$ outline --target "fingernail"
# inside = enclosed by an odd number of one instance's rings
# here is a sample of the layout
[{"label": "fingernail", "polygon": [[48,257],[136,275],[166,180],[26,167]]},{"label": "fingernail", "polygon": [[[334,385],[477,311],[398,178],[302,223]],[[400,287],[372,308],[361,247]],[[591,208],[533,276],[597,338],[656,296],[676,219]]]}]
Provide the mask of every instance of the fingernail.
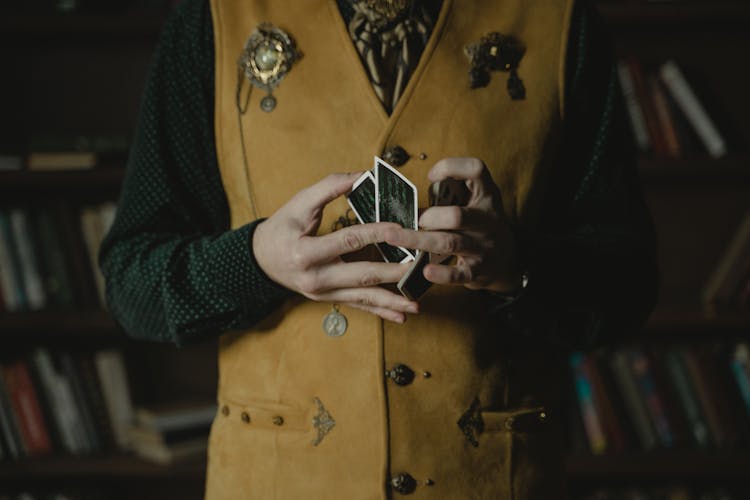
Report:
[{"label": "fingernail", "polygon": [[407,312],[413,313],[414,314],[418,313],[418,307],[417,305],[412,303],[413,304],[409,304],[406,308]]}]

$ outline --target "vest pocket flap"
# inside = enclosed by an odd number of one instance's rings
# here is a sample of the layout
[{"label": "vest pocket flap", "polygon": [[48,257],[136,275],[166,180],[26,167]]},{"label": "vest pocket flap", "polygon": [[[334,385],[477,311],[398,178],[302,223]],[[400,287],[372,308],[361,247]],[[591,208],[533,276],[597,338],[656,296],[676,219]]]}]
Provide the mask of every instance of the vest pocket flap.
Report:
[{"label": "vest pocket flap", "polygon": [[481,413],[485,432],[511,431],[514,432],[537,432],[544,429],[548,416],[545,407],[534,407],[532,408],[525,408],[503,411],[487,411],[483,410]]},{"label": "vest pocket flap", "polygon": [[220,405],[220,412],[223,417],[237,422],[250,428],[260,428],[304,432],[309,432],[313,429],[312,420],[315,406],[311,405],[307,410],[285,404],[262,401],[256,401],[244,403],[228,400],[224,400]]}]

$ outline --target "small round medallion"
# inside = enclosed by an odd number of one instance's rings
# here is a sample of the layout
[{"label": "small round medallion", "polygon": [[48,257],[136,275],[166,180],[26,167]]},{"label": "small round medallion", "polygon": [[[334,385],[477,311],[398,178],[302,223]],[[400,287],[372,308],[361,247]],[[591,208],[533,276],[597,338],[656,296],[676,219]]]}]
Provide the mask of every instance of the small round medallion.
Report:
[{"label": "small round medallion", "polygon": [[254,55],[255,62],[258,68],[262,71],[270,71],[275,70],[280,58],[278,57],[282,53],[276,50],[273,46],[264,44],[257,49]]},{"label": "small round medallion", "polygon": [[330,337],[338,337],[343,336],[346,331],[348,324],[348,322],[345,316],[336,310],[333,310],[325,316],[322,326],[325,333]]},{"label": "small round medallion", "polygon": [[274,110],[277,102],[275,97],[272,95],[267,95],[261,99],[260,104],[261,109],[266,112],[270,112]]}]

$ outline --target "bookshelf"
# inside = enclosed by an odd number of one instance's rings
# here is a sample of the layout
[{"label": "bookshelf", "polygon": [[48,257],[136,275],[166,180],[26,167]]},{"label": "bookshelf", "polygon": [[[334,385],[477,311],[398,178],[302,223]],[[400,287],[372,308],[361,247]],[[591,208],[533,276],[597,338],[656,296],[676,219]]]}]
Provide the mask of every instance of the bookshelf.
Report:
[{"label": "bookshelf", "polygon": [[[639,172],[645,196],[652,213],[657,233],[661,284],[657,307],[640,333],[613,349],[634,348],[643,352],[688,349],[696,351],[719,344],[727,346],[750,341],[750,311],[727,307],[710,309],[701,304],[701,292],[718,264],[750,205],[750,159],[747,146],[750,135],[750,101],[745,90],[750,83],[750,71],[734,63],[735,56],[750,46],[750,34],[746,28],[750,19],[750,4],[730,1],[654,2],[623,0],[596,2],[597,8],[612,32],[616,53],[621,57],[635,57],[649,73],[671,57],[677,61],[727,140],[729,153],[720,159],[713,159],[705,152],[684,154],[677,158],[644,153],[639,159]],[[685,444],[671,448],[658,445],[651,451],[639,451],[638,440],[633,438],[624,451],[607,451],[599,456],[574,446],[566,462],[571,498],[662,498],[699,498],[696,493],[720,490],[732,492],[734,498],[747,498],[746,476],[750,466],[750,446],[745,435],[736,446],[710,446],[702,448]],[[605,370],[613,371],[611,347],[603,352],[591,353],[592,359],[604,360]],[[692,496],[668,496],[665,489],[676,485],[686,487]],[[576,397],[572,395],[571,418],[581,418]],[[636,497],[633,487],[648,495]],[[738,405],[733,409],[738,413],[745,410]],[[631,415],[622,408],[618,415]],[[659,491],[661,496],[647,496]]]}]

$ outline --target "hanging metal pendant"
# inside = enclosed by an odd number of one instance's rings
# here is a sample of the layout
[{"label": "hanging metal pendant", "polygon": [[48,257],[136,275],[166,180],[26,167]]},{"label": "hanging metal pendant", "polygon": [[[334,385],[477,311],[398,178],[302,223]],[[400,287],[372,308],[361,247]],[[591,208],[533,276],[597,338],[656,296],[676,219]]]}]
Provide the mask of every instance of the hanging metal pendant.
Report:
[{"label": "hanging metal pendant", "polygon": [[330,337],[340,337],[344,335],[348,326],[348,322],[346,317],[340,313],[337,305],[334,305],[332,311],[327,314],[324,318],[322,325],[324,332]]},{"label": "hanging metal pendant", "polygon": [[518,74],[517,70],[526,48],[517,38],[496,32],[492,32],[485,36],[477,43],[467,45],[464,50],[470,61],[469,82],[472,89],[486,87],[490,82],[491,77],[490,72],[495,71],[510,72],[507,87],[511,100],[525,99],[525,89],[522,81]]},{"label": "hanging metal pendant", "polygon": [[289,72],[295,62],[302,58],[302,54],[297,48],[295,42],[289,34],[269,23],[261,23],[253,32],[248,39],[238,62],[240,68],[252,85],[266,91],[267,95],[261,99],[260,106],[263,111],[270,112],[275,109],[277,101],[272,92]]}]

